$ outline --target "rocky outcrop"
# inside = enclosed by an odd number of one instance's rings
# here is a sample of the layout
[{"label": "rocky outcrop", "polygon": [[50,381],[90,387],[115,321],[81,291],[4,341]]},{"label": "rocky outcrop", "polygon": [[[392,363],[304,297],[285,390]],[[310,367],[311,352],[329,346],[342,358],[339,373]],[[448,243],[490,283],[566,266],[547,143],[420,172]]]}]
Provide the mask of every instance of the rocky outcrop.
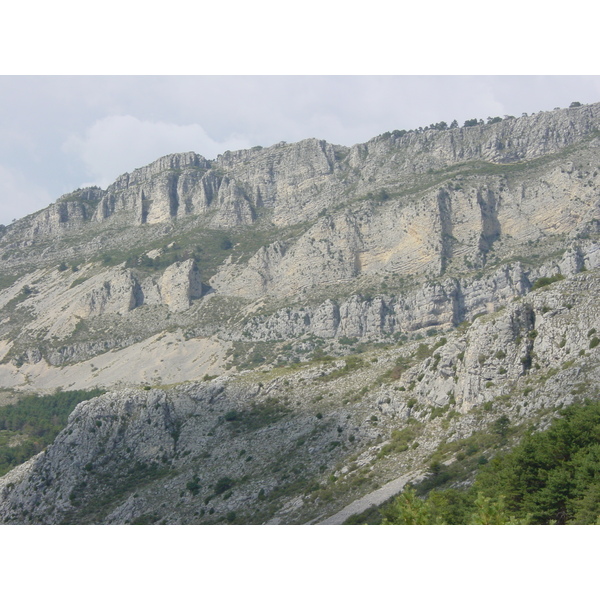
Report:
[{"label": "rocky outcrop", "polygon": [[[500,417],[510,418],[516,432],[547,421],[557,408],[600,392],[598,303],[600,254],[599,104],[443,131],[390,132],[348,149],[317,140],[226,153],[210,162],[192,152],[168,156],[120,178],[106,190],[82,189],[0,231],[3,261],[0,267],[0,370],[4,386],[29,390],[107,386],[112,392],[80,404],[52,446],[0,479],[0,520],[9,523],[118,523],[313,522],[378,485],[428,466],[432,459],[477,432],[485,432]],[[409,428],[414,436],[391,457],[385,442]],[[497,442],[479,451],[483,463],[497,450]],[[466,457],[443,455],[446,464]]]},{"label": "rocky outcrop", "polygon": [[[117,327],[106,336],[140,340],[172,325],[171,317],[190,335],[210,336],[218,332],[223,340],[271,341],[304,336],[383,339],[429,328],[447,328],[497,310],[513,298],[526,295],[538,278],[570,275],[599,266],[600,204],[598,200],[597,138],[593,132],[600,104],[447,131],[393,132],[348,149],[315,140],[227,153],[210,162],[193,153],[170,155],[120,178],[106,190],[78,190],[47,209],[11,225],[2,238],[5,274],[20,267],[25,274],[0,293],[0,303],[10,314],[0,325],[0,341],[19,341],[11,352],[29,362],[81,344],[100,349],[107,339],[99,339],[112,317],[131,328],[127,333]],[[214,315],[204,314],[204,296],[218,300],[210,305]],[[108,267],[113,256],[128,260],[118,267]],[[129,315],[143,306],[146,320]],[[226,238],[214,229],[231,229]],[[34,232],[43,232],[45,241],[41,244]],[[207,280],[202,285],[198,261]]]},{"label": "rocky outcrop", "polygon": [[[109,339],[97,340],[97,333],[87,330],[87,324],[94,320],[101,319],[95,326],[106,327],[111,317],[125,317],[139,307],[166,307],[173,312],[182,312],[190,308],[192,301],[202,297],[203,289],[200,272],[194,258],[169,265],[162,274],[144,275],[139,271],[122,265],[106,268],[92,264],[74,272],[70,270],[40,269],[22,278],[0,294],[0,306],[14,306],[19,310],[18,315],[13,314],[4,321],[5,331],[13,331],[11,335],[29,340],[39,355],[39,340],[57,342],[73,335],[80,330],[76,345],[71,344],[68,348],[83,346],[93,348],[110,348],[125,341],[116,342],[112,339],[118,332],[112,331]],[[27,363],[31,353],[24,347],[22,354]],[[57,347],[46,354],[48,360],[61,348]],[[80,336],[93,338],[89,344]],[[132,338],[130,333],[124,338]]]},{"label": "rocky outcrop", "polygon": [[158,283],[162,300],[172,311],[181,311],[189,308],[193,299],[199,299],[202,295],[202,284],[200,274],[198,267],[193,259],[190,259],[181,263],[175,263],[167,268]]},{"label": "rocky outcrop", "polygon": [[383,295],[368,299],[357,294],[340,303],[329,300],[315,307],[308,306],[300,309],[281,309],[271,316],[250,318],[240,334],[240,339],[272,340],[297,337],[307,334],[313,334],[324,338],[347,337],[368,337],[377,338],[410,332],[429,327],[452,327],[486,313],[493,313],[515,298],[527,295],[535,281],[543,277],[568,277],[587,269],[595,269],[600,263],[600,246],[597,242],[573,243],[559,259],[551,260],[537,269],[526,269],[519,262],[506,265],[487,275],[473,278],[447,278],[440,283],[427,284],[402,296]]},{"label": "rocky outcrop", "polygon": [[[549,153],[557,152],[590,136],[595,135],[596,122],[600,115],[600,104],[593,104],[587,106],[539,113],[518,118],[506,118],[500,122],[488,125],[478,125],[441,131],[435,130],[408,132],[396,131],[379,136],[365,144],[358,144],[350,149],[348,160],[351,168],[369,164],[362,179],[377,175],[379,181],[383,183],[391,177],[394,170],[400,170],[407,174],[425,172],[430,169],[438,170],[463,161],[482,161],[499,164],[505,164],[531,160]],[[376,171],[374,166],[384,162],[376,160],[386,155],[389,159],[388,166]],[[390,156],[390,149],[397,151]]]},{"label": "rocky outcrop", "polygon": [[266,295],[288,296],[323,285],[336,285],[366,275],[405,277],[415,275],[439,276],[448,273],[459,273],[485,266],[488,262],[525,245],[574,232],[600,218],[600,207],[594,187],[589,185],[591,173],[571,177],[561,183],[529,178],[527,185],[514,181],[509,185],[502,177],[480,178],[449,185],[427,192],[409,202],[391,198],[379,206],[363,202],[354,210],[346,210],[320,219],[294,242],[276,243],[260,249],[247,263],[224,264],[210,282],[219,293],[254,298]]},{"label": "rocky outcrop", "polygon": [[62,196],[57,202],[42,210],[21,220],[16,227],[19,235],[37,239],[52,236],[59,235],[82,226],[94,218],[96,207],[102,200],[104,192],[98,188],[88,188]]}]

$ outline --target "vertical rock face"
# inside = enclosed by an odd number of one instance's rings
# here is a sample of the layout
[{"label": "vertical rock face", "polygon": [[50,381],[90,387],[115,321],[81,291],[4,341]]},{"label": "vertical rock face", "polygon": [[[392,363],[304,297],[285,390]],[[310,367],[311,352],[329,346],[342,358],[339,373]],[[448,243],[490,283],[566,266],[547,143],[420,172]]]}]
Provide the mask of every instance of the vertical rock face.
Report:
[{"label": "vertical rock face", "polygon": [[219,293],[255,298],[265,295],[289,296],[297,293],[303,289],[349,281],[361,271],[359,255],[363,245],[359,228],[353,215],[344,213],[336,216],[322,218],[291,246],[278,241],[262,248],[244,265],[233,264],[223,266],[210,283]]},{"label": "vertical rock face", "polygon": [[27,238],[41,238],[47,236],[59,235],[82,226],[88,221],[92,220],[97,206],[103,199],[105,192],[97,188],[88,188],[62,196],[57,202],[42,210],[19,221],[16,228],[18,235]]},{"label": "vertical rock face", "polygon": [[333,301],[327,300],[315,310],[312,320],[312,330],[315,335],[324,338],[331,338],[336,335],[340,322],[340,309]]},{"label": "vertical rock face", "polygon": [[236,152],[228,152],[218,158],[215,162],[217,166],[226,170],[229,175],[244,184],[256,207],[272,210],[272,221],[279,226],[297,222],[297,215],[301,213],[312,219],[323,209],[327,207],[331,198],[331,191],[339,189],[339,184],[332,180],[335,161],[335,147],[321,140],[310,139],[294,144],[278,144],[265,150],[259,149]]},{"label": "vertical rock face", "polygon": [[210,226],[217,228],[227,228],[246,225],[250,225],[254,219],[254,210],[252,205],[242,186],[228,177],[224,177],[221,181],[214,206],[215,212],[213,216],[210,220]]},{"label": "vertical rock face", "polygon": [[174,264],[168,267],[160,279],[159,284],[160,291],[163,302],[168,306],[170,310],[176,312],[185,310],[190,307],[192,300],[202,297],[202,286],[200,272],[193,258],[183,262]]},{"label": "vertical rock face", "polygon": [[[100,204],[94,216],[95,220],[101,221],[119,214],[129,215],[130,222],[138,224],[167,222],[179,215],[183,215],[192,210],[194,205],[201,206],[207,203],[202,194],[204,188],[199,183],[203,174],[211,167],[209,161],[192,152],[165,156],[144,168],[137,169],[132,173],[123,175],[107,188],[105,201]],[[183,172],[186,176],[180,181]]]}]

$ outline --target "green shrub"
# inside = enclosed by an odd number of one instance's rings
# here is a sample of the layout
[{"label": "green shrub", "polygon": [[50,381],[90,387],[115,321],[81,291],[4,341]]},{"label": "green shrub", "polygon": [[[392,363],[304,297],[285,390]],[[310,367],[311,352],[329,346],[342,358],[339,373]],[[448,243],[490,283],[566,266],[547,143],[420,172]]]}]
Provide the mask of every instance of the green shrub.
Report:
[{"label": "green shrub", "polygon": [[491,429],[492,433],[498,435],[503,439],[506,437],[509,430],[510,420],[506,415],[500,417],[492,424]]},{"label": "green shrub", "polygon": [[343,367],[336,369],[328,374],[322,376],[322,381],[330,381],[346,375],[351,372],[366,365],[364,361],[361,357],[353,355],[355,356],[350,356],[345,359],[345,363]]},{"label": "green shrub", "polygon": [[233,487],[235,483],[235,481],[229,477],[221,477],[214,486],[214,494],[219,495],[225,492]]},{"label": "green shrub", "polygon": [[431,355],[433,351],[427,344],[421,343],[418,347],[416,351],[416,356],[417,360],[423,360]]},{"label": "green shrub", "polygon": [[143,514],[136,518],[131,521],[131,525],[151,525],[157,522],[161,518],[154,514]]},{"label": "green shrub", "polygon": [[391,441],[382,447],[378,454],[378,459],[392,453],[399,453],[407,451],[411,442],[419,435],[423,428],[422,424],[412,420],[414,422],[401,430],[393,430],[391,436]]},{"label": "green shrub", "polygon": [[532,287],[532,292],[543,287],[551,284],[558,281],[564,280],[564,275],[558,274],[550,277],[542,277],[536,280]]},{"label": "green shrub", "polygon": [[523,518],[530,514],[532,523],[546,524],[552,522],[561,523],[595,523],[600,513],[600,503],[594,500],[600,481],[600,403],[590,402],[583,405],[573,405],[561,411],[561,418],[557,418],[547,430],[537,433],[529,433],[513,451],[493,459],[477,478],[476,486],[488,496],[496,497],[502,494],[506,496],[508,510],[518,518]]},{"label": "green shrub", "polygon": [[196,475],[194,478],[186,483],[186,489],[191,492],[193,496],[199,495],[198,494],[200,490],[199,478]]},{"label": "green shrub", "polygon": [[224,416],[225,421],[230,422],[234,421],[238,419],[238,412],[234,410],[233,410],[226,412]]},{"label": "green shrub", "polygon": [[252,403],[249,408],[242,410],[232,410],[227,412],[224,416],[225,421],[231,427],[248,431],[254,431],[272,424],[280,420],[290,413],[291,409],[281,404],[276,398],[268,397],[263,403]]},{"label": "green shrub", "polygon": [[437,341],[433,348],[433,350],[435,350],[443,346],[447,343],[447,338],[443,337]]},{"label": "green shrub", "polygon": [[85,282],[86,280],[87,282],[88,277],[80,277],[76,279],[71,283],[70,288],[72,288]]}]

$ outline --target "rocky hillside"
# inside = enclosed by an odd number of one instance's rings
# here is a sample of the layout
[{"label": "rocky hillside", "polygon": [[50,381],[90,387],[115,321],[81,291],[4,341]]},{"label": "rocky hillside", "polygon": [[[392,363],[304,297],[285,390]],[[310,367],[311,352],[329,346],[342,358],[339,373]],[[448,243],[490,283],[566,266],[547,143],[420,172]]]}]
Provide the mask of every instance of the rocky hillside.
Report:
[{"label": "rocky hillside", "polygon": [[262,369],[174,387],[117,391],[80,403],[51,447],[1,478],[0,513],[6,522],[29,523],[301,523],[322,521],[353,500],[404,474],[418,479],[433,461],[450,465],[463,480],[501,448],[518,439],[527,428],[545,428],[555,410],[585,397],[595,397],[600,386],[597,291],[600,287],[598,274],[589,272],[547,285],[491,315],[483,316],[452,331],[420,341],[388,345],[338,359],[318,357],[305,364]]},{"label": "rocky hillside", "polygon": [[106,189],[81,189],[0,232],[0,384],[15,401],[24,392],[103,387],[111,392],[79,404],[52,446],[0,479],[0,516],[5,522],[82,523],[319,522],[359,497],[400,476],[423,477],[432,461],[444,461],[457,481],[468,482],[476,467],[531,427],[544,427],[556,408],[593,393],[598,383],[596,351],[598,268],[600,261],[600,106],[596,104],[462,128],[387,133],[350,149],[315,140],[228,153],[211,162],[193,153],[168,156],[122,177]]}]

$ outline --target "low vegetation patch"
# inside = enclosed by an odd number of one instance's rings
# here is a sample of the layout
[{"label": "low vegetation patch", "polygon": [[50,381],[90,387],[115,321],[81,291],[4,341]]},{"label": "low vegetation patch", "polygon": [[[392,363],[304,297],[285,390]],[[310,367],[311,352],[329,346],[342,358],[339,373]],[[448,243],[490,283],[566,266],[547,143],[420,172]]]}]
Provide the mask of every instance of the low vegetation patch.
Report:
[{"label": "low vegetation patch", "polygon": [[242,410],[231,410],[224,414],[224,419],[236,432],[247,431],[254,431],[275,423],[287,416],[292,410],[280,403],[278,399],[270,397],[261,403],[253,403],[248,409]]},{"label": "low vegetation patch", "polygon": [[532,287],[532,292],[543,287],[551,284],[558,281],[564,280],[564,275],[558,274],[550,277],[542,277],[536,280]]},{"label": "low vegetation patch", "polygon": [[337,369],[326,375],[322,377],[322,381],[330,381],[346,375],[353,371],[365,366],[365,362],[361,357],[357,356],[350,356],[345,359],[345,363],[343,367]]},{"label": "low vegetation patch", "polygon": [[391,441],[382,447],[378,454],[378,459],[390,454],[403,452],[409,449],[409,444],[414,441],[423,428],[424,425],[413,419],[409,425],[401,430],[393,430],[391,437]]}]

